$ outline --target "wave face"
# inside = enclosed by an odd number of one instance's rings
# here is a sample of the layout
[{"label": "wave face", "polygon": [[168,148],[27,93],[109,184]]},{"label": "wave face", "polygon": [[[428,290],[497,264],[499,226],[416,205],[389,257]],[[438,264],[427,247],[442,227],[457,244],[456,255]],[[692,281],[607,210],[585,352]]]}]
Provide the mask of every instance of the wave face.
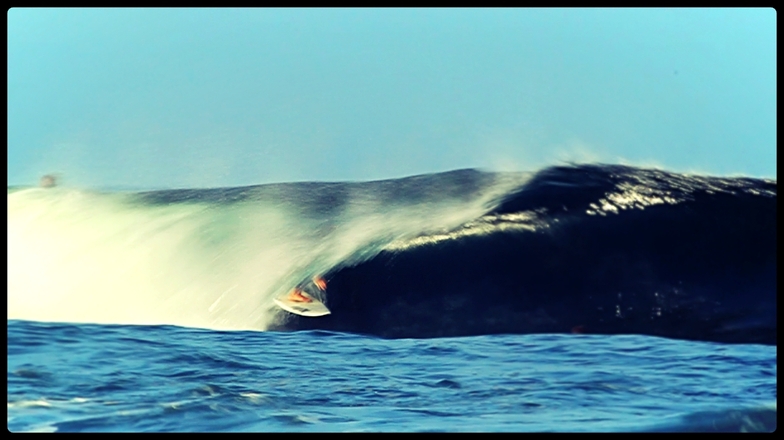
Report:
[{"label": "wave face", "polygon": [[[170,190],[139,193],[99,193],[62,189],[8,189],[9,265],[8,319],[131,324],[165,324],[222,329],[290,330],[319,329],[395,337],[434,337],[505,333],[629,333],[724,342],[776,343],[776,181],[754,179],[702,177],[615,165],[585,165],[546,168],[536,173],[491,173],[467,170],[364,183],[292,183],[235,188]],[[271,299],[318,273],[328,280],[325,301],[333,314],[318,318],[301,318],[275,308]]]}]

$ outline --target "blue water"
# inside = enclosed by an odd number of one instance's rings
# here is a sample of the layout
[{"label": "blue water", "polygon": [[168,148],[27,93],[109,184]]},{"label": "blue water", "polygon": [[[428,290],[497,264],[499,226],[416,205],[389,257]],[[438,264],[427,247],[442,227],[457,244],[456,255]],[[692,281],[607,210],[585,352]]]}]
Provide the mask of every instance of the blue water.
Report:
[{"label": "blue water", "polygon": [[776,346],[695,342],[631,335],[497,335],[451,338],[389,340],[343,333],[319,332],[226,332],[169,326],[134,326],[44,323],[8,320],[8,429],[12,431],[595,431],[770,431],[776,429]]}]

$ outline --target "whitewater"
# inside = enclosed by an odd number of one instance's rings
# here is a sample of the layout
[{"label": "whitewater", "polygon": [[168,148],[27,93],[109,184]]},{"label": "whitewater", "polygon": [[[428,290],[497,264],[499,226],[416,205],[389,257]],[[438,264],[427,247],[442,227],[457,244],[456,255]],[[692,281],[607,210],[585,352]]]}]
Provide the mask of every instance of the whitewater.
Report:
[{"label": "whitewater", "polygon": [[[190,190],[150,193],[103,193],[64,188],[8,189],[8,229],[9,275],[8,318],[45,321],[126,324],[166,324],[222,330],[265,330],[277,312],[271,300],[304,279],[342,265],[349,265],[365,259],[398,240],[428,232],[448,230],[482,214],[494,198],[525,178],[519,175],[510,175],[471,187],[472,193],[444,193],[438,186],[426,188],[412,200],[401,203],[400,188],[384,188],[383,183],[369,190],[360,185],[312,184],[273,185],[219,190]],[[172,203],[159,197],[175,197]]]}]

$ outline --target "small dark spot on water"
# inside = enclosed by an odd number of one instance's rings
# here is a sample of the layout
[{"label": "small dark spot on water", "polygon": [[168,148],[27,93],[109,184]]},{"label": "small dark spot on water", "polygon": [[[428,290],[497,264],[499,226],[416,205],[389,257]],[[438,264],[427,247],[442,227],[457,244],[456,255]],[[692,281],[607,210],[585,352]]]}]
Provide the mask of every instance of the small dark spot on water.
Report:
[{"label": "small dark spot on water", "polygon": [[452,347],[436,346],[428,346],[423,350],[424,354],[437,355],[441,355],[454,354],[460,351]]},{"label": "small dark spot on water", "polygon": [[108,383],[100,384],[92,387],[91,391],[95,393],[108,393],[112,392],[121,391],[128,389],[130,384],[126,381],[114,381]]},{"label": "small dark spot on water", "polygon": [[405,409],[405,411],[411,412],[428,415],[433,416],[442,417],[463,416],[459,413],[453,413],[441,411],[432,410],[428,409]]},{"label": "small dark spot on water", "polygon": [[606,392],[612,392],[619,391],[620,387],[617,385],[607,383],[597,382],[586,382],[582,383],[577,383],[573,385],[574,390],[579,390],[593,392],[591,391]]},{"label": "small dark spot on water", "polygon": [[543,407],[543,405],[538,403],[532,402],[523,402],[519,404],[520,407],[527,408],[538,408]]},{"label": "small dark spot on water", "polygon": [[436,387],[448,388],[457,389],[462,388],[462,386],[457,382],[452,380],[446,379],[438,381],[433,385]]},{"label": "small dark spot on water", "polygon": [[216,385],[210,385],[208,384],[201,387],[194,389],[192,392],[194,396],[214,396],[220,394],[222,391],[222,389]]},{"label": "small dark spot on water", "polygon": [[42,370],[38,370],[30,368],[21,368],[14,371],[13,374],[19,377],[30,379],[34,379],[43,380],[48,379],[52,377],[51,373]]},{"label": "small dark spot on water", "polygon": [[306,399],[305,398],[304,403],[308,405],[321,406],[329,405],[332,403],[332,399],[327,397],[314,397],[316,398]]},{"label": "small dark spot on water", "polygon": [[292,425],[297,425],[310,424],[315,422],[316,420],[305,417],[300,415],[292,414],[278,414],[272,416],[272,418],[285,424]]}]

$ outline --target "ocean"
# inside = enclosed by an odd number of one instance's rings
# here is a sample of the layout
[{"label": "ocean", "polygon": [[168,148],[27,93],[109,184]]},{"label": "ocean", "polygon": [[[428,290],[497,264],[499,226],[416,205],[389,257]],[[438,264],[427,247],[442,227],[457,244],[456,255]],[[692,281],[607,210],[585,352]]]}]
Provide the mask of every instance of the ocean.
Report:
[{"label": "ocean", "polygon": [[[128,191],[17,187],[8,189],[8,429],[12,431],[213,431],[547,431],[551,432],[712,431],[773,431],[776,425],[776,180],[702,176],[626,166],[593,164],[550,167],[526,174],[462,170],[371,182],[300,182],[229,188]],[[332,314],[316,318],[296,316],[278,308],[273,300],[317,275],[327,281],[322,299]]]}]

